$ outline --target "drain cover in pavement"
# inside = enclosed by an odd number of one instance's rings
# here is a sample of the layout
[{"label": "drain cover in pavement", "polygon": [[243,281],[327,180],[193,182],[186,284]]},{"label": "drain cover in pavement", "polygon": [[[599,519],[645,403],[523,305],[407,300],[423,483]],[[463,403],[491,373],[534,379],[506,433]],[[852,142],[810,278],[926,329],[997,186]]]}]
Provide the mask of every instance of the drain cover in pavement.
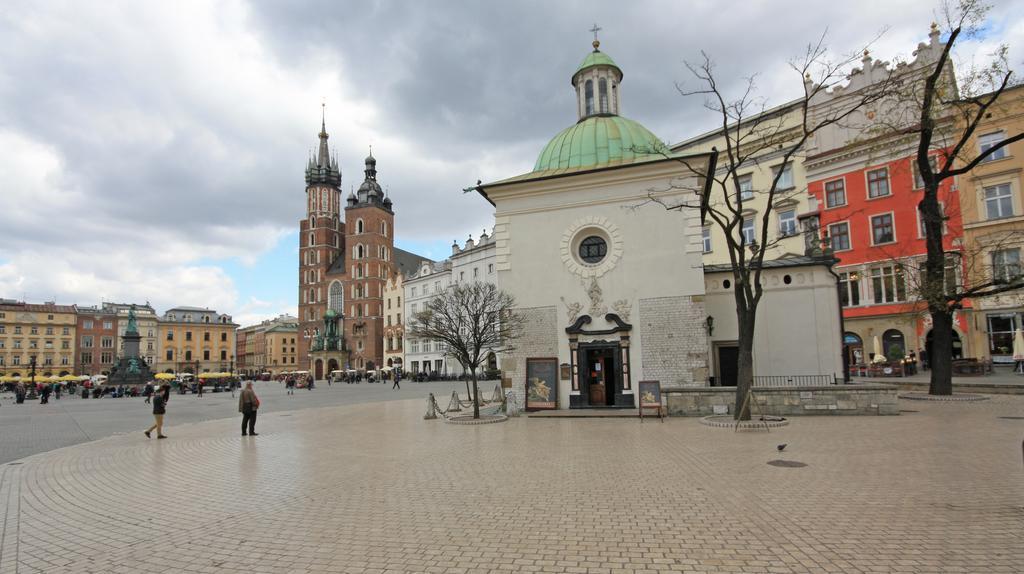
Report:
[{"label": "drain cover in pavement", "polygon": [[776,459],[768,462],[767,464],[772,466],[788,468],[796,468],[809,466],[805,463],[796,461],[780,460]]},{"label": "drain cover in pavement", "polygon": [[1024,416],[1001,416],[997,418],[1011,420],[1024,420]]}]

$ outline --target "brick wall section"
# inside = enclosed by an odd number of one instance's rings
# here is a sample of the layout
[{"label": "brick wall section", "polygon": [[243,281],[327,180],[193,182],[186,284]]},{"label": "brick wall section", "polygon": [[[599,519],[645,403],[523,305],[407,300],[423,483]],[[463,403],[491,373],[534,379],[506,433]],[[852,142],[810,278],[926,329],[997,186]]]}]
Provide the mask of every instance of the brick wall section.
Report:
[{"label": "brick wall section", "polygon": [[[547,307],[516,309],[524,318],[523,332],[520,339],[516,341],[514,350],[508,354],[504,363],[511,365],[503,375],[509,377],[520,408],[525,405],[525,391],[526,359],[558,357],[558,343],[559,339],[557,307]],[[559,385],[572,384],[568,381],[559,381]],[[568,405],[558,405],[563,408]]]},{"label": "brick wall section", "polygon": [[642,348],[641,369],[636,380],[659,380],[663,388],[684,387],[697,387],[706,385],[708,348],[707,336],[704,324],[706,314],[702,297],[681,296],[645,299],[639,300],[639,321],[635,327],[638,331]]}]

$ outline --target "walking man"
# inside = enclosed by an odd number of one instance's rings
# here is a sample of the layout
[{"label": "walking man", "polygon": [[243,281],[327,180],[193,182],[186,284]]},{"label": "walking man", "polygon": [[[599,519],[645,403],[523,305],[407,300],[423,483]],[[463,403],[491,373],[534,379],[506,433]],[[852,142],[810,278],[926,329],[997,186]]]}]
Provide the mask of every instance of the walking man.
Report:
[{"label": "walking man", "polygon": [[400,390],[400,384],[399,386],[400,380],[401,378],[398,370],[396,370],[394,374],[394,379],[393,390]]},{"label": "walking man", "polygon": [[152,382],[147,382],[144,390],[145,402],[147,404],[151,404],[152,400],[152,397],[154,393],[154,387]]},{"label": "walking man", "polygon": [[242,436],[259,436],[255,431],[255,426],[257,415],[257,411],[260,405],[260,402],[253,389],[252,381],[246,383],[246,387],[241,393],[239,399],[239,412],[242,413],[242,427],[241,425]]},{"label": "walking man", "polygon": [[151,433],[155,428],[158,434],[157,438],[160,439],[168,438],[162,432],[163,419],[166,411],[166,405],[170,392],[170,385],[164,384],[161,390],[162,392],[156,393],[152,400],[153,408],[153,413],[155,421],[153,425],[143,433],[150,439]]}]

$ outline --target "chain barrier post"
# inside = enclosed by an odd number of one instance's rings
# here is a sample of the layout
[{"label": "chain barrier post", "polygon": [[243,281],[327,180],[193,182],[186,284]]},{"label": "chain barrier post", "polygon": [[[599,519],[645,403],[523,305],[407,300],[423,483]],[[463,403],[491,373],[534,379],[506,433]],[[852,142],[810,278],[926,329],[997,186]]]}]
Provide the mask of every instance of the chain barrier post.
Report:
[{"label": "chain barrier post", "polygon": [[457,390],[453,390],[451,399],[449,404],[445,412],[461,412],[461,405]]},{"label": "chain barrier post", "polygon": [[423,418],[426,420],[431,420],[437,418],[435,407],[436,403],[433,393],[429,393],[427,400],[427,408],[426,413]]}]

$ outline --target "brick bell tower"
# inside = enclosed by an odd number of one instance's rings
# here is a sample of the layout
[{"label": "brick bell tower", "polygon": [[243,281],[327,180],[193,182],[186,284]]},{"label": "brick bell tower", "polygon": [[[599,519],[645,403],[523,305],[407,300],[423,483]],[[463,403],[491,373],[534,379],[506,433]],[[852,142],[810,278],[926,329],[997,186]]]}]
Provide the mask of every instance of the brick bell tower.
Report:
[{"label": "brick bell tower", "polygon": [[297,363],[291,370],[308,370],[319,378],[324,373],[314,373],[310,359],[310,347],[316,336],[324,331],[324,316],[328,308],[328,272],[334,262],[343,256],[345,245],[345,224],[340,220],[341,197],[341,174],[336,157],[331,157],[328,146],[328,135],[323,117],[317,153],[309,158],[305,172],[307,214],[300,223],[299,246],[299,290],[298,295],[299,323]]},{"label": "brick bell tower", "polygon": [[392,272],[394,251],[393,246],[394,214],[391,200],[386,196],[377,180],[376,160],[371,153],[365,160],[364,180],[357,190],[347,197],[345,211],[345,236],[343,244],[348,252],[348,266],[345,282],[345,310],[344,335],[348,345],[351,369],[370,369],[381,368],[384,353],[383,336],[383,294],[386,283]]}]

